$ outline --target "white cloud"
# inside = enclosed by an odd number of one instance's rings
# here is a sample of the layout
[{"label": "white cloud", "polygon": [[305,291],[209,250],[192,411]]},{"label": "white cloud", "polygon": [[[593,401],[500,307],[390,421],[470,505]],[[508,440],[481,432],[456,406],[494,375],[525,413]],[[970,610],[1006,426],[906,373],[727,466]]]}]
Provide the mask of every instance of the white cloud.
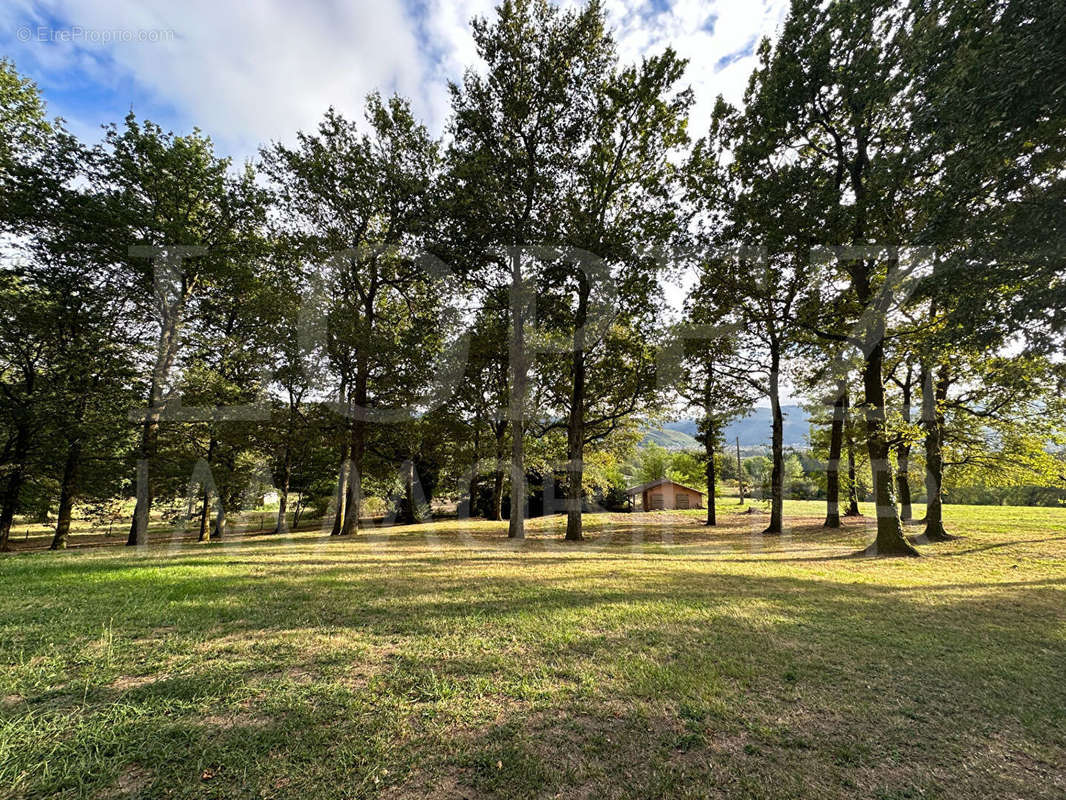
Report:
[{"label": "white cloud", "polygon": [[374,3],[317,5],[275,0],[246,4],[200,0],[178,3],[148,3],[138,0],[50,0],[21,15],[22,19],[55,21],[56,26],[76,26],[95,31],[130,30],[173,31],[173,37],[165,41],[101,43],[87,42],[33,43],[46,92],[50,81],[61,80],[64,69],[88,70],[105,87],[119,75],[130,78],[154,101],[211,134],[224,150],[243,155],[251,154],[259,143],[276,138],[290,138],[295,130],[312,126],[331,103],[350,115],[360,116],[365,95],[375,89],[400,92],[424,103],[424,66],[414,27],[400,4]]},{"label": "white cloud", "polygon": [[[330,104],[349,116],[360,117],[364,96],[375,89],[406,94],[434,130],[440,130],[448,114],[447,80],[459,80],[463,69],[477,60],[468,20],[475,15],[492,15],[493,0],[427,0],[415,9],[398,2],[297,3],[290,0],[261,0],[252,4],[197,0],[178,3],[137,0],[16,0],[0,9],[0,23],[10,32],[19,25],[44,23],[95,30],[172,30],[170,41],[148,42],[22,44],[47,95],[50,87],[62,89],[67,74],[87,75],[96,86],[121,94],[133,87],[149,106],[169,111],[176,121],[198,125],[218,142],[220,149],[239,157],[252,154],[261,142],[290,139],[296,130],[311,128]],[[607,0],[607,11],[626,62],[671,45],[690,62],[686,77],[697,96],[691,128],[697,136],[705,130],[717,93],[739,102],[755,59],[744,55],[721,69],[718,62],[777,29],[788,0],[678,0],[658,11],[636,0]],[[76,133],[111,119],[89,119],[93,109],[80,108],[74,113],[56,108],[74,119]],[[152,115],[153,109],[136,108],[137,113]]]},{"label": "white cloud", "polygon": [[428,0],[423,9],[424,16],[418,21],[423,45],[429,51],[423,55],[429,59],[426,72],[428,97],[425,112],[431,125],[438,129],[448,117],[450,101],[446,89],[449,80],[459,82],[465,69],[476,66],[479,61],[469,22],[475,17],[493,17],[495,3],[491,0]]},{"label": "white cloud", "polygon": [[[716,97],[720,94],[733,103],[740,103],[755,61],[754,54],[736,56],[766,36],[774,36],[784,17],[788,4],[787,0],[678,0],[659,13],[649,10],[648,4],[639,0],[608,0],[607,11],[616,31],[620,53],[625,61],[637,61],[642,55],[661,51],[669,45],[689,62],[685,79],[694,90],[696,101],[690,124],[691,131],[698,136],[706,130]],[[729,64],[720,68],[718,63],[728,57],[734,57]]]}]

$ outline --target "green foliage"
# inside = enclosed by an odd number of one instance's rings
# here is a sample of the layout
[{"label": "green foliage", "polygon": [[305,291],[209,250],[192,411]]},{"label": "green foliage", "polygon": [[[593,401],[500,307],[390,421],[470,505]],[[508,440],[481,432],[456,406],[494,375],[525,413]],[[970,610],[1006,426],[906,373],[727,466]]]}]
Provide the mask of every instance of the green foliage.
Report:
[{"label": "green foliage", "polygon": [[[1063,488],[1062,261],[1066,99],[1055,87],[1066,66],[1062,9],[1032,0],[1001,4],[795,0],[775,42],[762,42],[743,105],[716,104],[706,136],[690,146],[685,64],[671,49],[623,65],[600,3],[565,9],[547,0],[509,0],[471,27],[481,64],[453,86],[446,140],[436,142],[402,97],[369,96],[360,124],[328,109],[316,129],[262,148],[258,165],[235,166],[198,130],[177,134],[131,114],[88,148],[48,117],[38,89],[7,60],[0,61],[0,226],[7,242],[0,271],[0,538],[18,515],[69,517],[72,502],[102,508],[135,490],[134,462],[150,463],[147,499],[180,516],[190,494],[233,516],[270,483],[320,513],[339,508],[336,490],[348,458],[377,499],[413,520],[437,497],[491,496],[492,511],[508,490],[508,452],[544,487],[563,480],[593,500],[634,482],[667,477],[701,488],[711,472],[771,496],[777,518],[785,497],[820,497],[826,490],[828,409],[846,389],[852,410],[836,442],[857,459],[856,494],[878,491],[885,521],[898,469],[915,496],[1057,502]],[[740,471],[720,453],[723,427],[765,395],[777,420],[786,380],[808,392],[817,418],[809,452],[788,452],[779,430],[770,429],[771,458],[748,458]],[[702,453],[649,447],[634,456],[640,419],[658,419],[685,406],[694,411]],[[672,276],[669,252],[699,274],[677,326],[661,310],[661,282]],[[857,257],[825,258],[824,249],[845,245],[874,246]]]},{"label": "green foliage", "polygon": [[645,483],[667,477],[672,461],[672,455],[664,449],[655,445],[641,448],[639,455],[640,457],[634,478],[636,483]]}]

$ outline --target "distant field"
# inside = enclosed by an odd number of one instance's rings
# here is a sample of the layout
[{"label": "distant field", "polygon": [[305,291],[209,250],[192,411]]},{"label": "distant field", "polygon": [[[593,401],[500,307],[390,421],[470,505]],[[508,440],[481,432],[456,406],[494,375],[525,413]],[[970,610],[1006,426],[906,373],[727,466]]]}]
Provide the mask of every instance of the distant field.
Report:
[{"label": "distant field", "polygon": [[723,525],[708,531],[697,512],[589,516],[587,543],[564,544],[561,517],[533,520],[528,541],[515,547],[503,537],[505,523],[453,521],[376,530],[338,541],[315,533],[231,538],[219,544],[163,543],[139,551],[106,547],[0,557],[0,582],[6,590],[0,632],[0,797],[335,798],[794,798],[1062,798],[1066,792],[1066,517],[1064,509],[947,506],[945,514],[959,541],[923,547],[919,561],[853,558],[871,534],[865,519],[830,534],[819,528],[824,503],[787,502],[788,534],[762,538],[763,515],[737,515],[735,501],[722,500]]}]

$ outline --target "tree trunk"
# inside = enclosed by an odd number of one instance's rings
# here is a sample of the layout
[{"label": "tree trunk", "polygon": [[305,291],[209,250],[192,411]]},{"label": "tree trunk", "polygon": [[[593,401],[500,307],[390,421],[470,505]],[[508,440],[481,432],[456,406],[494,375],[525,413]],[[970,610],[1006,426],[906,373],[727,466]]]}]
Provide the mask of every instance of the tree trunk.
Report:
[{"label": "tree trunk", "polygon": [[16,466],[10,475],[4,493],[2,508],[0,512],[0,552],[6,552],[10,550],[10,532],[24,479],[24,471],[21,466]]},{"label": "tree trunk", "polygon": [[772,455],[771,490],[771,513],[769,525],[765,530],[765,534],[781,534],[783,530],[783,418],[780,404],[779,389],[779,354],[775,352],[771,355],[772,361],[769,379],[769,389],[772,417]]},{"label": "tree trunk", "polygon": [[897,450],[897,480],[899,496],[901,521],[910,523],[913,519],[912,498],[909,482],[909,447],[899,446]]},{"label": "tree trunk", "polygon": [[0,552],[7,552],[10,548],[9,542],[10,533],[22,488],[25,480],[26,462],[29,453],[30,437],[30,431],[29,424],[24,420],[19,420],[17,429],[12,462],[12,468],[4,492],[2,504],[0,508]]},{"label": "tree trunk", "polygon": [[849,487],[848,492],[848,508],[844,515],[846,517],[858,517],[862,516],[859,506],[855,451],[855,442],[850,430],[849,409],[849,396],[844,394],[844,409],[845,441],[847,446]]},{"label": "tree trunk", "polygon": [[925,429],[926,473],[925,483],[927,498],[926,526],[923,534],[926,539],[932,541],[947,541],[957,538],[946,531],[943,522],[942,495],[943,479],[943,416],[939,406],[946,398],[948,382],[948,371],[946,366],[941,368],[935,381],[930,367],[922,366],[922,422]]},{"label": "tree trunk", "polygon": [[510,405],[510,419],[512,426],[512,449],[510,469],[511,503],[508,537],[514,539],[525,539],[524,523],[526,508],[526,481],[524,467],[524,407],[526,396],[526,375],[524,329],[526,294],[522,273],[520,253],[516,250],[511,255],[511,283],[512,327],[510,347],[511,378]]},{"label": "tree trunk", "polygon": [[303,508],[303,492],[297,492],[297,500],[294,509],[292,528],[296,530],[299,524],[300,518]]},{"label": "tree trunk", "polygon": [[[212,531],[208,525],[210,505],[210,498],[212,485],[205,482],[203,489],[198,538],[199,541],[210,541],[212,535]],[[209,476],[211,475],[210,470],[216,446],[216,441],[213,435],[209,442],[206,458],[206,462]]]},{"label": "tree trunk", "polygon": [[[913,520],[912,499],[909,478],[909,467],[911,447],[909,439],[904,435],[896,447],[897,467],[897,481],[899,496],[901,521],[908,522]],[[904,381],[901,385],[902,393],[901,413],[903,421],[909,426],[911,419],[912,385],[912,367],[908,366],[907,373]]]},{"label": "tree trunk", "polygon": [[335,514],[331,532],[331,536],[339,536],[341,532],[345,511],[347,496],[348,480],[351,468],[349,456],[349,441],[347,436],[342,444],[341,459],[338,469],[338,476],[335,500]]},{"label": "tree trunk", "polygon": [[840,528],[839,489],[840,461],[843,443],[844,429],[845,399],[847,390],[845,381],[839,381],[837,388],[837,392],[833,405],[833,417],[831,427],[829,455],[826,467],[827,487],[827,510],[824,528]]},{"label": "tree trunk", "polygon": [[917,551],[905,538],[896,505],[885,414],[885,394],[883,380],[883,364],[884,350],[883,337],[879,331],[873,331],[863,367],[864,398],[867,445],[871,467],[877,519],[877,533],[875,543],[867,550],[873,555],[918,555]]},{"label": "tree trunk", "polygon": [[81,443],[79,439],[75,439],[68,444],[67,456],[65,461],[60,494],[56,531],[50,549],[55,550],[65,549],[68,542],[72,516],[72,511],[77,491],[77,485],[81,451]]},{"label": "tree trunk", "polygon": [[225,527],[225,510],[221,493],[217,492],[217,507],[211,530],[210,536],[218,540],[223,538]]},{"label": "tree trunk", "polygon": [[471,471],[471,476],[468,485],[468,508],[467,515],[474,518],[477,514],[477,495],[479,490],[480,468],[480,429],[481,417],[475,416],[474,422],[473,455]]},{"label": "tree trunk", "polygon": [[150,468],[157,451],[159,425],[165,403],[163,396],[163,391],[177,355],[181,318],[191,290],[187,276],[182,276],[181,292],[177,301],[168,307],[165,298],[160,298],[163,303],[163,316],[156,358],[149,391],[148,403],[143,424],[138,456],[136,501],[127,546],[146,545],[151,506],[153,499]]},{"label": "tree trunk", "polygon": [[[348,424],[344,431],[346,435],[342,437],[335,502],[335,513],[330,536],[340,536],[345,513],[345,506],[347,497],[348,481],[351,467],[349,458],[350,434],[350,415],[348,418]],[[350,398],[346,398],[346,385],[342,379],[339,394],[339,401],[345,404],[349,415],[351,411]]]},{"label": "tree trunk", "polygon": [[365,423],[358,419],[353,422],[351,431],[349,469],[347,479],[347,495],[341,528],[340,535],[345,536],[358,532],[362,500],[362,471],[365,452]]},{"label": "tree trunk", "polygon": [[583,424],[571,422],[568,438],[567,485],[566,505],[567,509],[567,522],[565,539],[571,541],[579,541],[583,539],[582,524],[583,502],[583,443],[584,429]]},{"label": "tree trunk", "polygon": [[279,534],[288,532],[289,528],[287,518],[287,501],[291,477],[291,450],[287,443],[284,447],[283,467],[281,485],[279,493],[279,506],[276,524],[273,533]]},{"label": "tree trunk", "polygon": [[369,367],[365,355],[361,355],[357,367],[356,380],[353,393],[353,417],[351,425],[350,448],[350,464],[347,499],[341,531],[341,535],[351,535],[359,530],[362,501],[362,476],[364,467],[366,438],[366,408],[368,396],[368,375]]},{"label": "tree trunk", "polygon": [[505,477],[505,440],[508,423],[505,419],[495,423],[495,469],[492,498],[491,519],[502,522],[502,506]]},{"label": "tree trunk", "polygon": [[143,545],[147,543],[147,533],[153,497],[150,482],[150,466],[155,454],[158,436],[159,418],[161,414],[161,408],[149,408],[142,430],[141,442],[137,466],[136,493],[135,506],[127,546]]},{"label": "tree trunk", "polygon": [[739,439],[739,435],[736,439],[737,480],[739,496],[739,504],[743,505],[745,501],[744,486],[743,471]]},{"label": "tree trunk", "polygon": [[211,529],[209,525],[210,515],[210,490],[206,488],[202,491],[201,500],[201,508],[199,517],[198,536],[198,541],[210,541],[211,535]]},{"label": "tree trunk", "polygon": [[706,430],[704,441],[706,464],[707,498],[706,526],[716,526],[716,506],[715,502],[716,488],[716,471],[714,458],[717,433],[714,422],[709,415],[706,421]]},{"label": "tree trunk", "polygon": [[416,493],[415,489],[416,477],[415,463],[412,455],[406,462],[404,472],[405,506],[404,521],[408,524],[414,524],[419,521],[416,509]]},{"label": "tree trunk", "polygon": [[579,541],[583,538],[582,527],[583,497],[583,459],[585,428],[586,361],[585,352],[585,332],[589,295],[588,277],[582,270],[579,274],[578,302],[574,323],[572,362],[572,380],[569,416],[567,430],[567,523],[565,539],[571,541]]}]

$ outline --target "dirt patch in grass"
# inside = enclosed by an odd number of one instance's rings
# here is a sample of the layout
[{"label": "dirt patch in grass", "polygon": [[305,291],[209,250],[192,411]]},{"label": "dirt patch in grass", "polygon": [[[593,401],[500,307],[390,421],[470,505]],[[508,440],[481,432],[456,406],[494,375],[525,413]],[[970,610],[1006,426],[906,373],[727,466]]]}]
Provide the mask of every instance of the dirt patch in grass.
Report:
[{"label": "dirt patch in grass", "polygon": [[379,796],[383,800],[485,800],[493,795],[483,793],[472,787],[461,782],[457,775],[418,771],[399,784],[386,787]]},{"label": "dirt patch in grass", "polygon": [[112,799],[127,798],[133,799],[144,797],[147,789],[154,779],[154,774],[149,770],[137,764],[130,764],[123,768],[114,787],[103,794],[102,798]]},{"label": "dirt patch in grass", "polygon": [[23,703],[24,699],[19,695],[11,694],[0,697],[0,709],[7,710],[13,709]]}]

